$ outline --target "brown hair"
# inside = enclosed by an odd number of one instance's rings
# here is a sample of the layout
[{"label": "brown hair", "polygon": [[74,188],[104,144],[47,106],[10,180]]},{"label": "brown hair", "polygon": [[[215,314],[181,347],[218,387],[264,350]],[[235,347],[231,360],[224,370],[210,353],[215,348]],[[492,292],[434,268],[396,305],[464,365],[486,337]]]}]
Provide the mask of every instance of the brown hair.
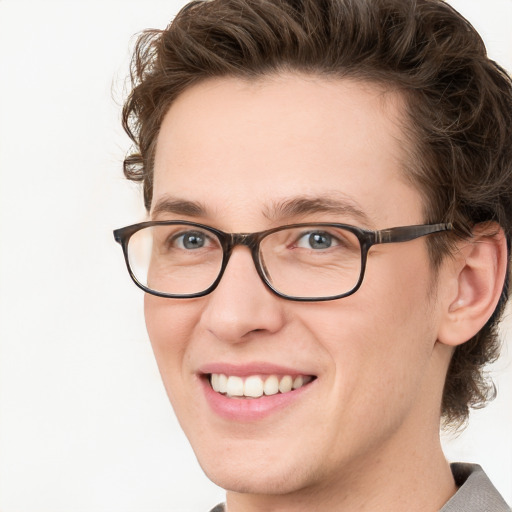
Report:
[{"label": "brown hair", "polygon": [[[412,143],[408,165],[409,178],[425,193],[425,222],[452,222],[460,234],[470,236],[473,225],[487,221],[496,221],[505,231],[509,256],[512,230],[512,82],[503,69],[487,57],[484,43],[469,22],[442,0],[213,0],[190,2],[165,30],[148,30],[139,37],[133,58],[131,73],[132,89],[123,109],[123,124],[136,149],[124,161],[124,172],[129,179],[143,182],[146,209],[151,207],[153,162],[157,137],[162,120],[174,99],[185,89],[195,83],[212,77],[233,76],[249,79],[286,70],[373,81],[402,92],[407,104],[408,136]],[[491,318],[480,332],[455,350],[445,383],[442,411],[446,423],[460,425],[467,419],[469,408],[483,406],[495,394],[493,383],[484,377],[483,367],[499,355],[497,326],[508,296],[508,276],[499,303]],[[428,241],[434,268],[449,250],[448,238],[440,236]]]}]

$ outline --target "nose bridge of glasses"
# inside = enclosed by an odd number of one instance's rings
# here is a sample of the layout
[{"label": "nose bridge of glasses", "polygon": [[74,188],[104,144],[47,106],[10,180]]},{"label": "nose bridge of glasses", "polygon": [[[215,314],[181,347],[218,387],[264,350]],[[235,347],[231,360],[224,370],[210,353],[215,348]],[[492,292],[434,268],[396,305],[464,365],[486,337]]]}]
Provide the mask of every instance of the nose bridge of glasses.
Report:
[{"label": "nose bridge of glasses", "polygon": [[239,245],[246,246],[252,251],[257,247],[258,241],[254,233],[232,233],[230,237],[229,245],[231,249]]},{"label": "nose bridge of glasses", "polygon": [[233,249],[237,246],[244,246],[248,248],[250,252],[257,271],[261,277],[260,261],[257,249],[261,238],[260,233],[231,233],[225,247],[225,266],[230,259]]}]

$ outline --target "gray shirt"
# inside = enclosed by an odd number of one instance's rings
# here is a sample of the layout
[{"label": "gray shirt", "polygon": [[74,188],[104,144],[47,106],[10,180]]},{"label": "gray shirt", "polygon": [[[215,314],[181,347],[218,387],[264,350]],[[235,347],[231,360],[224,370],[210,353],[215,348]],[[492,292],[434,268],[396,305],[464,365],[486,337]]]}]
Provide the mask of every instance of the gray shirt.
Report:
[{"label": "gray shirt", "polygon": [[[474,464],[462,463],[453,463],[451,467],[456,484],[459,488],[455,495],[444,505],[440,512],[511,512],[511,510],[486,475],[480,466]],[[213,508],[210,512],[226,512],[224,505],[220,504]]]},{"label": "gray shirt", "polygon": [[457,492],[445,505],[440,512],[511,512],[511,510],[498,492],[482,469],[479,465],[464,463],[456,463],[451,465],[452,472],[456,483],[459,488]]}]

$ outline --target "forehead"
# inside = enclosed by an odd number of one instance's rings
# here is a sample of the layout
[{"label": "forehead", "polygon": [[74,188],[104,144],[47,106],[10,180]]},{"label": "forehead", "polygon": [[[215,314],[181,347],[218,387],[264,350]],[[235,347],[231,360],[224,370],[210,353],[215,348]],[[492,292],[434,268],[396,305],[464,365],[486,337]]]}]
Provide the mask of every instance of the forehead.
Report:
[{"label": "forehead", "polygon": [[156,147],[153,204],[153,208],[170,196],[204,205],[207,215],[248,217],[250,212],[268,217],[268,210],[295,197],[320,198],[347,203],[377,223],[389,207],[394,211],[400,202],[418,206],[418,195],[404,178],[403,169],[405,140],[402,132],[403,104],[400,96],[376,85],[352,80],[300,75],[281,75],[262,78],[251,82],[235,78],[224,78],[207,81],[187,89],[171,106],[162,123]]}]

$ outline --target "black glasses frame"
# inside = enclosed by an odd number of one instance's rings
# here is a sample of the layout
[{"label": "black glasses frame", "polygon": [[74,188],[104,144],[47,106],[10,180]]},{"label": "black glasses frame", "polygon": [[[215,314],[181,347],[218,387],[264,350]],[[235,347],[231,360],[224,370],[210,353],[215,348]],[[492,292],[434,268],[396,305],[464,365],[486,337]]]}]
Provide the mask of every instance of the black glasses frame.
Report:
[{"label": "black glasses frame", "polygon": [[[364,277],[368,252],[371,247],[378,244],[407,242],[426,235],[453,230],[453,225],[449,223],[429,224],[402,226],[375,231],[349,225],[336,223],[303,223],[286,225],[255,233],[227,233],[209,226],[189,221],[147,221],[118,229],[113,232],[115,240],[122,246],[124,257],[129,274],[136,285],[147,293],[164,298],[195,298],[207,295],[217,287],[224,273],[234,248],[239,245],[246,246],[250,249],[253,261],[258,274],[263,282],[272,292],[280,297],[294,301],[313,302],[334,300],[346,297],[356,292],[360,287]],[[358,238],[361,248],[361,269],[359,278],[355,286],[349,291],[339,295],[323,297],[297,297],[284,294],[274,288],[265,273],[265,269],[259,258],[259,247],[262,240],[269,235],[282,230],[304,226],[340,228],[352,233]],[[156,225],[186,225],[199,228],[213,233],[220,241],[223,252],[223,258],[219,274],[215,281],[204,291],[192,294],[169,294],[150,289],[139,281],[131,270],[128,253],[128,244],[130,239],[137,231]]]}]

